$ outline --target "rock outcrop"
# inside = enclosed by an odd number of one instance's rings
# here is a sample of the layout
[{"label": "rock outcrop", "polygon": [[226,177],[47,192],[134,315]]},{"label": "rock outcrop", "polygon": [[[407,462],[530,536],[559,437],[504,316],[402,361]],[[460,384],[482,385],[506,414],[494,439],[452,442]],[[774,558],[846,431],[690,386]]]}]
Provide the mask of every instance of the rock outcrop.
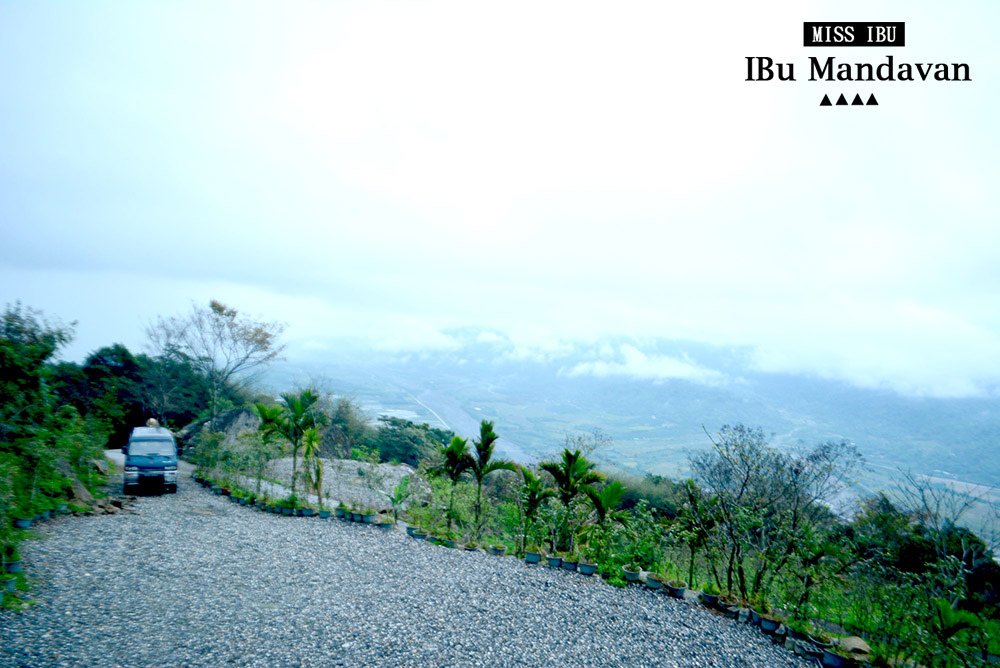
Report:
[{"label": "rock outcrop", "polygon": [[[224,434],[223,443],[227,445],[237,444],[240,434],[255,430],[260,426],[261,420],[251,408],[238,408],[223,412],[216,416],[215,430]],[[209,418],[204,418],[191,423],[180,430],[176,435],[180,447],[185,450],[196,447],[199,434],[209,431]]]}]

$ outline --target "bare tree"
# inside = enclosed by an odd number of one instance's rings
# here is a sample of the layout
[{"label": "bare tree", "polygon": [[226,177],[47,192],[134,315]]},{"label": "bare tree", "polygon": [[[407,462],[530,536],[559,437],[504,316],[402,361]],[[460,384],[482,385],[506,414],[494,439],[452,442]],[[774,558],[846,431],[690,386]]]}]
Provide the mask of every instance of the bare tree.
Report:
[{"label": "bare tree", "polygon": [[853,444],[830,442],[821,444],[802,454],[790,454],[769,446],[762,430],[738,425],[724,425],[717,439],[709,435],[713,448],[692,457],[691,466],[696,479],[717,499],[721,540],[726,562],[725,582],[719,584],[746,597],[756,594],[791,561],[809,533],[832,516],[826,505],[835,498],[862,458]]},{"label": "bare tree", "polygon": [[900,471],[896,477],[892,494],[897,505],[924,527],[938,558],[939,572],[944,588],[939,594],[946,597],[953,607],[965,596],[965,581],[972,569],[984,561],[991,561],[1000,547],[1000,509],[997,505],[995,488],[938,479],[907,471]]},{"label": "bare tree", "polygon": [[276,341],[285,328],[284,323],[257,321],[240,315],[236,310],[213,299],[206,308],[193,305],[190,313],[183,317],[159,318],[147,327],[147,335],[153,347],[163,355],[188,362],[203,374],[208,384],[211,421],[210,425],[214,430],[220,394],[227,385],[242,388],[253,379],[254,373],[279,358],[285,347]]}]

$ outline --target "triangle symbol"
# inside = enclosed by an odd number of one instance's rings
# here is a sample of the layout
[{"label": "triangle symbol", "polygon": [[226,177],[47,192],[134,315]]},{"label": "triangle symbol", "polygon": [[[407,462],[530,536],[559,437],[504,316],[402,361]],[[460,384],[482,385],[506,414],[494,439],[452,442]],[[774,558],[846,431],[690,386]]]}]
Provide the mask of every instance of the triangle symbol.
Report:
[{"label": "triangle symbol", "polygon": [[875,94],[871,94],[866,104],[870,106],[878,106],[878,103],[874,95]]},{"label": "triangle symbol", "polygon": [[832,106],[832,104],[828,96],[826,95],[825,94],[820,104],[820,106]]},{"label": "triangle symbol", "polygon": [[864,104],[859,94],[856,94],[852,102],[851,103],[852,106],[863,106]]},{"label": "triangle symbol", "polygon": [[845,98],[843,94],[841,94],[838,99],[836,103],[837,106],[844,106],[848,105],[848,103]]}]

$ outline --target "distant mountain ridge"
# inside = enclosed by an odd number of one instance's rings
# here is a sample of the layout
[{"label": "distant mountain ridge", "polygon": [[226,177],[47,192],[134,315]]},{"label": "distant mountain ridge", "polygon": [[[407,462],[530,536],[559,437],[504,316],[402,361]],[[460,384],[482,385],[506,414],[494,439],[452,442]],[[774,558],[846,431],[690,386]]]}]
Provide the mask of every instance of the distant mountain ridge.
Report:
[{"label": "distant mountain ridge", "polygon": [[602,459],[631,471],[683,476],[688,453],[710,445],[703,428],[713,433],[725,424],[742,423],[763,428],[778,448],[842,439],[855,442],[875,471],[901,469],[990,486],[1000,486],[1000,398],[939,399],[906,397],[887,390],[860,389],[841,382],[812,377],[756,372],[748,365],[749,351],[688,342],[611,340],[585,344],[563,344],[535,349],[519,347],[501,335],[471,329],[451,333],[457,345],[433,351],[394,352],[348,349],[324,359],[300,360],[275,367],[266,379],[277,389],[323,377],[327,389],[353,395],[371,414],[391,413],[426,422],[444,422],[462,436],[474,436],[480,418],[494,419],[508,454],[530,462],[561,449],[566,434],[587,434],[598,428],[614,439],[614,446],[598,453]]}]

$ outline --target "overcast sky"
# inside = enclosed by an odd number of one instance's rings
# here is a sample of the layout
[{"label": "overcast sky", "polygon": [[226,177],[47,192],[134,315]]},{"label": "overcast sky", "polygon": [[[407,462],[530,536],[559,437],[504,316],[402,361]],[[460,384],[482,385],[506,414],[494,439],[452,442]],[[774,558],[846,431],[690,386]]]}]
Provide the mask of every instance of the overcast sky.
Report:
[{"label": "overcast sky", "polygon": [[[241,2],[0,2],[0,302],[17,300],[79,325],[69,359],[118,340],[140,351],[144,323],[216,299],[255,316],[288,322],[289,357],[321,359],[348,339],[391,350],[450,346],[450,328],[480,326],[527,346],[613,335],[683,339],[751,349],[756,369],[818,375],[917,395],[964,396],[998,392],[1000,385],[1000,210],[998,122],[1000,51],[995,42],[997,2],[568,2]],[[881,62],[889,52],[899,61],[969,63],[971,83],[809,83],[808,56]],[[803,20],[906,21],[906,48],[805,49],[800,41]],[[617,364],[643,377],[690,374],[688,370],[625,345],[583,372]],[[797,83],[747,83],[745,57],[761,55],[796,64]],[[876,94],[878,107],[818,107],[823,94]]]}]

